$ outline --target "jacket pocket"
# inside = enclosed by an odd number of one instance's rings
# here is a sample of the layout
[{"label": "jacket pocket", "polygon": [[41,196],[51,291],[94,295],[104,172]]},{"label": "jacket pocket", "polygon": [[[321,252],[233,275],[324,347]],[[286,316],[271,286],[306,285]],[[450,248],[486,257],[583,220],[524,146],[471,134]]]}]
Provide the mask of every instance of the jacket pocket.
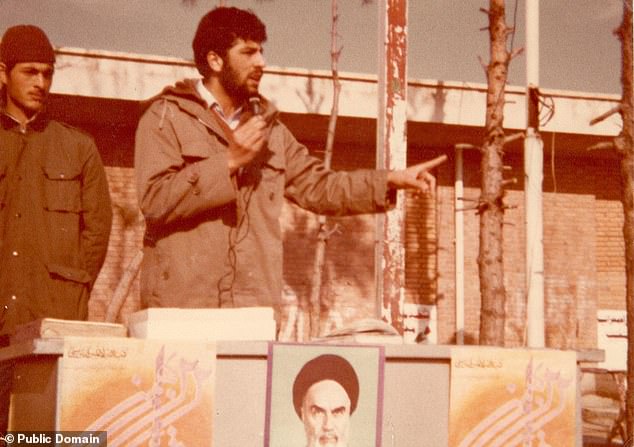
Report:
[{"label": "jacket pocket", "polygon": [[260,196],[262,197],[264,206],[262,212],[274,221],[278,219],[284,201],[285,185],[285,177],[286,169],[283,158],[279,154],[271,153],[271,155],[262,166],[261,173],[262,177],[261,182],[258,188],[261,192]]},{"label": "jacket pocket", "polygon": [[281,155],[275,152],[269,151],[263,164],[263,175],[267,178],[275,178],[280,176],[284,174],[286,170],[285,160]]},{"label": "jacket pocket", "polygon": [[210,154],[210,146],[202,142],[185,142],[183,145],[181,150],[183,158],[187,160],[189,159],[192,160],[209,158]]},{"label": "jacket pocket", "polygon": [[45,175],[44,188],[44,205],[46,210],[50,211],[80,213],[81,211],[81,172],[78,167],[70,166],[42,166],[44,177]]},{"label": "jacket pocket", "polygon": [[90,283],[91,279],[90,274],[85,270],[80,268],[72,267],[60,264],[48,263],[46,266],[49,273],[53,278],[57,277],[57,278],[74,282],[84,284]]}]

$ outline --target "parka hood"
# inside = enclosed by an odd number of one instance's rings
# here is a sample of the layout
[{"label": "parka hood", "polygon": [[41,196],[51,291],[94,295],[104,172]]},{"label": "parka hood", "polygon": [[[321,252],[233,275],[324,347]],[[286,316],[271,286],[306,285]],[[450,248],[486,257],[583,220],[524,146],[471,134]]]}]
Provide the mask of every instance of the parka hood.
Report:
[{"label": "parka hood", "polygon": [[[177,82],[173,85],[165,87],[160,93],[147,100],[142,102],[141,106],[143,111],[157,100],[163,99],[175,102],[184,110],[196,115],[195,111],[206,107],[206,103],[199,95],[196,88],[197,79],[185,79]],[[266,121],[272,121],[279,113],[276,107],[262,95],[258,95],[261,104],[262,114]],[[243,105],[248,109],[248,104]]]}]

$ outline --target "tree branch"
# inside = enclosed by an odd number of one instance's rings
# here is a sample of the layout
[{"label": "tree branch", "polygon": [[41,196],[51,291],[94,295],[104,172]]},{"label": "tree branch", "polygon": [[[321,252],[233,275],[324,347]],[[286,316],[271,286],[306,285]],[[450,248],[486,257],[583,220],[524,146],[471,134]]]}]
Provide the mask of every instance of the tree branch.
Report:
[{"label": "tree branch", "polygon": [[614,142],[601,142],[595,144],[591,146],[586,149],[587,151],[602,150],[610,150],[615,149],[615,145]]},{"label": "tree branch", "polygon": [[525,137],[525,136],[524,132],[519,132],[512,135],[505,137],[503,144],[506,145],[512,142]]},{"label": "tree branch", "polygon": [[481,56],[477,56],[478,60],[486,75],[488,68],[488,64],[486,64],[484,60],[483,60]]},{"label": "tree branch", "polygon": [[482,149],[480,147],[467,143],[459,143],[454,145],[455,149],[471,150],[475,149],[478,150]]},{"label": "tree branch", "polygon": [[524,52],[524,48],[522,47],[518,48],[517,48],[512,51],[509,56],[511,60],[518,56]]},{"label": "tree branch", "polygon": [[589,124],[592,125],[596,124],[606,119],[612,115],[620,112],[621,110],[621,104],[619,104],[606,112],[591,120]]}]

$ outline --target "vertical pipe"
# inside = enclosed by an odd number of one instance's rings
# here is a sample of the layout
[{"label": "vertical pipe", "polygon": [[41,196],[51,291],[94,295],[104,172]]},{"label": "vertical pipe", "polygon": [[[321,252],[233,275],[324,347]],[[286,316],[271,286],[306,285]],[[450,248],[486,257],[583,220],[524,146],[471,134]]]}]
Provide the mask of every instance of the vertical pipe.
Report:
[{"label": "vertical pipe", "polygon": [[[407,113],[407,0],[380,0],[378,4],[379,30],[378,116],[377,131],[377,169],[402,169],[406,167],[407,142],[406,137]],[[377,248],[376,252],[377,300],[380,304],[381,318],[390,323],[402,334],[402,320],[401,313],[404,300],[405,272],[404,264],[405,208],[404,192],[399,190],[396,208],[377,219]]]},{"label": "vertical pipe", "polygon": [[464,304],[464,210],[463,163],[463,147],[455,147],[455,174],[454,197],[455,233],[455,296],[456,302],[455,306],[456,330],[456,344],[460,345],[464,345],[464,327],[465,323],[464,319],[465,315]]},{"label": "vertical pipe", "polygon": [[543,143],[539,135],[538,89],[539,81],[539,0],[526,0],[526,34],[527,120],[526,138],[524,144],[525,197],[526,257],[527,322],[527,346],[538,348],[545,346],[544,300],[543,226],[543,206],[542,202],[543,170]]}]

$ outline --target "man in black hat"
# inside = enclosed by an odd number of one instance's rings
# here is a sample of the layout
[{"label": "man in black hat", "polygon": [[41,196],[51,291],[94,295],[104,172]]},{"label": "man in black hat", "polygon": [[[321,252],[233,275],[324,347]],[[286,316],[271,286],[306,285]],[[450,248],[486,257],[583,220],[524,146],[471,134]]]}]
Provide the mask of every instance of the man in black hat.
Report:
[{"label": "man in black hat", "polygon": [[[17,25],[6,30],[0,43],[0,177],[0,347],[7,344],[9,337],[18,325],[43,317],[79,320],[87,318],[90,292],[105,258],[111,226],[112,212],[105,171],[93,139],[83,132],[48,118],[45,109],[54,73],[55,53],[47,36],[40,28],[30,25]],[[0,433],[6,431],[13,370],[12,365],[3,362],[0,366]]]},{"label": "man in black hat", "polygon": [[345,358],[332,354],[325,354],[314,358],[306,363],[299,372],[293,384],[293,402],[297,415],[303,421],[306,437],[306,447],[328,446],[333,447],[347,447],[349,438],[350,418],[357,407],[359,395],[359,381],[357,375],[352,366]]}]

